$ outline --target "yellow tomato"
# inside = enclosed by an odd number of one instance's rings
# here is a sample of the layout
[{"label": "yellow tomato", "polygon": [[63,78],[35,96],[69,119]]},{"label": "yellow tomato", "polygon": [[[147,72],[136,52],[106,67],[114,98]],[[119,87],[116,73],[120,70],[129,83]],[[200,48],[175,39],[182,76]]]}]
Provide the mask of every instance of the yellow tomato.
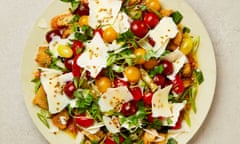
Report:
[{"label": "yellow tomato", "polygon": [[138,48],[134,50],[134,54],[136,57],[135,62],[138,64],[144,64],[145,62],[144,55],[145,57],[146,51],[144,48]]},{"label": "yellow tomato", "polygon": [[147,61],[146,61],[143,66],[144,66],[145,69],[150,70],[154,68],[158,63],[159,62],[155,59],[151,59]]},{"label": "yellow tomato", "polygon": [[97,79],[96,80],[96,85],[99,91],[103,93],[107,91],[107,89],[111,87],[112,84],[110,79],[108,77],[102,76],[104,77],[101,77]]},{"label": "yellow tomato", "polygon": [[117,33],[114,29],[115,28],[109,27],[108,28],[104,30],[103,34],[103,38],[105,42],[109,42],[109,43],[115,40],[116,39],[118,34]]},{"label": "yellow tomato", "polygon": [[147,7],[154,10],[159,11],[161,7],[161,5],[159,1],[160,0],[146,0],[145,2]]},{"label": "yellow tomato", "polygon": [[89,17],[86,15],[80,17],[78,22],[81,27],[85,25],[88,25],[88,21]]},{"label": "yellow tomato", "polygon": [[187,37],[189,38],[184,38],[180,46],[180,51],[184,53],[186,55],[188,55],[191,51],[193,47],[193,41],[191,37]]},{"label": "yellow tomato", "polygon": [[64,58],[71,58],[73,54],[73,52],[71,48],[69,46],[65,45],[59,45],[57,49],[57,51],[59,55],[60,56]]},{"label": "yellow tomato", "polygon": [[132,66],[128,66],[124,71],[124,73],[126,77],[130,83],[137,83],[140,79],[141,73],[140,75],[140,70],[136,67]]}]

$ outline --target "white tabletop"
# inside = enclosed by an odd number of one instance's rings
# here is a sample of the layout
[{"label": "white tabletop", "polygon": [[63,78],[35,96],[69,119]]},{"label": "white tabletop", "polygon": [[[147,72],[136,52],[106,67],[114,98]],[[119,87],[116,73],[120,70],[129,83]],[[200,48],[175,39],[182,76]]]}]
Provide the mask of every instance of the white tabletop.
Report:
[{"label": "white tabletop", "polygon": [[[239,95],[240,87],[240,69],[239,65],[240,49],[240,0],[187,0],[199,15],[208,30],[213,43],[216,55],[217,65],[217,83],[214,101],[208,117],[201,128],[191,141],[190,144],[216,144],[239,143],[240,129],[240,93]],[[45,7],[49,4],[49,0],[7,0],[9,1],[0,0],[0,86],[1,94],[0,105],[0,143],[5,144],[46,144],[48,143],[39,132],[32,122],[25,106],[23,96],[21,89],[20,76],[20,71],[21,60],[25,42],[32,26]]]}]

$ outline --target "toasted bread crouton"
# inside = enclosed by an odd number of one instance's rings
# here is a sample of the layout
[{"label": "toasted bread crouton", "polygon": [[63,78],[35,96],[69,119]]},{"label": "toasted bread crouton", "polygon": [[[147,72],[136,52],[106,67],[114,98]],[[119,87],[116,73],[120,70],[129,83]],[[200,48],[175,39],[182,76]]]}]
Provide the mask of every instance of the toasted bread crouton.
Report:
[{"label": "toasted bread crouton", "polygon": [[39,106],[40,107],[47,110],[48,109],[48,105],[47,98],[46,94],[43,88],[43,86],[40,86],[40,87],[37,92],[36,95],[33,100],[32,103]]},{"label": "toasted bread crouton", "polygon": [[66,128],[68,123],[69,117],[68,112],[65,110],[64,110],[59,113],[55,115],[53,115],[52,120],[53,124],[58,127],[58,128],[62,130]]},{"label": "toasted bread crouton", "polygon": [[70,23],[74,16],[70,13],[66,13],[64,14],[63,14],[56,16],[51,19],[51,23],[49,24],[51,24],[51,28],[54,29],[58,29],[64,27],[68,27]]},{"label": "toasted bread crouton", "polygon": [[50,54],[49,56],[46,52],[48,49],[48,47],[44,46],[40,46],[38,50],[38,52],[35,60],[38,64],[39,66],[44,67],[48,67],[51,63],[51,59]]},{"label": "toasted bread crouton", "polygon": [[98,131],[96,134],[92,134],[87,131],[83,130],[82,132],[81,130],[82,134],[83,134],[91,141],[100,141],[102,138],[103,132],[102,131]]},{"label": "toasted bread crouton", "polygon": [[161,9],[160,12],[161,16],[166,17],[170,16],[174,11],[171,9]]}]

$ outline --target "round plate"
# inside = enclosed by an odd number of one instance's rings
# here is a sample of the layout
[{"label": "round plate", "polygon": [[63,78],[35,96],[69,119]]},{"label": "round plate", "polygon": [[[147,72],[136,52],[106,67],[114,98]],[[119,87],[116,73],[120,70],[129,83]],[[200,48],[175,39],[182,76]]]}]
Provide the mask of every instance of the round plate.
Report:
[{"label": "round plate", "polygon": [[[190,118],[191,116],[192,125],[189,131],[180,134],[176,138],[180,144],[185,144],[190,140],[200,127],[206,117],[211,105],[214,95],[216,79],[216,68],[215,57],[213,47],[211,41],[207,32],[205,28],[200,19],[190,6],[184,1],[180,0],[161,0],[162,5],[166,8],[171,8],[180,11],[184,17],[182,23],[190,28],[193,35],[199,35],[201,39],[200,47],[199,48],[198,53],[200,68],[203,72],[205,80],[199,88],[198,95],[196,99],[197,110],[197,114],[191,113]],[[34,84],[30,82],[33,77],[33,73],[37,68],[35,60],[34,61],[39,46],[45,44],[45,34],[50,29],[43,29],[39,27],[39,22],[49,22],[52,17],[67,11],[69,7],[66,3],[63,3],[58,0],[54,0],[38,19],[31,32],[24,51],[22,62],[22,86],[24,94],[26,106],[33,121],[39,130],[51,144],[75,144],[74,139],[70,136],[63,132],[60,132],[56,134],[51,133],[48,128],[44,126],[37,116],[37,112],[39,111],[39,107],[32,105],[32,100],[34,97]]]}]

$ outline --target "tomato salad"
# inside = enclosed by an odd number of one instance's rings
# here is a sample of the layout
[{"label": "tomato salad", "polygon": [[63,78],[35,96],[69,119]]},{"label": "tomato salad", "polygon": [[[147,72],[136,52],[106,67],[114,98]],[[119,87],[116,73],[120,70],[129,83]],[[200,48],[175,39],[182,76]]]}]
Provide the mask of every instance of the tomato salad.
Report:
[{"label": "tomato salad", "polygon": [[198,87],[204,80],[203,75],[199,67],[197,59],[197,51],[200,41],[199,36],[191,36],[191,29],[182,24],[183,15],[178,11],[171,9],[165,9],[158,0],[79,0],[60,0],[63,2],[70,3],[71,7],[67,13],[60,14],[52,18],[50,24],[51,28],[46,34],[47,46],[40,46],[35,59],[39,67],[34,76],[35,89],[36,95],[32,102],[42,109],[36,114],[42,122],[53,132],[65,131],[75,137],[77,144],[99,143],[112,144],[176,144],[177,140],[169,133],[179,133],[179,129],[185,130],[184,124],[191,126],[190,110],[197,111],[195,103]]}]

